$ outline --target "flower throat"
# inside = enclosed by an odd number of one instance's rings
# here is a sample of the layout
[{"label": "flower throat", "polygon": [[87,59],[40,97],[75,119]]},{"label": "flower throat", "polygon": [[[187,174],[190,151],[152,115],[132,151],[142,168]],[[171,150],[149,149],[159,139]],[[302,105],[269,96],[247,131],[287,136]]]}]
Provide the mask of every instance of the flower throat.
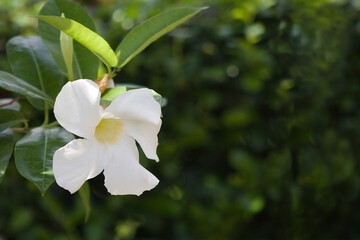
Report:
[{"label": "flower throat", "polygon": [[106,119],[102,119],[98,125],[95,130],[95,137],[99,143],[109,143],[107,144],[115,143],[118,139],[119,134],[121,133],[122,127],[123,124],[117,119],[109,118],[104,118]]}]

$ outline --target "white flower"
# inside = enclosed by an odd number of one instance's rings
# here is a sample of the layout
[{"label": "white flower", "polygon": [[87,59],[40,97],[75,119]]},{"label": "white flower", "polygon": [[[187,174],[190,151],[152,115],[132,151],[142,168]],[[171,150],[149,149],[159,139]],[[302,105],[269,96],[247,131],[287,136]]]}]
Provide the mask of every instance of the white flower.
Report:
[{"label": "white flower", "polygon": [[81,79],[65,84],[56,99],[54,109],[55,116],[59,124],[67,130],[83,138],[74,140],[56,151],[53,158],[53,170],[57,184],[72,193],[76,192],[86,180],[95,177],[104,170],[105,180],[105,186],[110,193],[114,195],[134,194],[139,196],[144,191],[152,189],[158,184],[159,180],[139,164],[139,155],[135,140],[138,142],[147,157],[158,161],[156,150],[158,143],[157,135],[161,125],[161,107],[154,99],[149,89],[140,89],[127,91],[119,96],[104,110],[100,105],[100,96],[99,87],[92,80]]}]

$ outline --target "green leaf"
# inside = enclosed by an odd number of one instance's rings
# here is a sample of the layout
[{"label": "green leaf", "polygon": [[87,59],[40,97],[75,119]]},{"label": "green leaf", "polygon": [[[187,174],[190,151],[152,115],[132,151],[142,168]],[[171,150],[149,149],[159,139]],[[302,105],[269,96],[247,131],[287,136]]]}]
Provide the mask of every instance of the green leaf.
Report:
[{"label": "green leaf", "polygon": [[12,154],[14,145],[13,133],[11,130],[7,130],[5,131],[0,133],[0,183],[1,183],[4,177],[7,167],[9,160]]},{"label": "green leaf", "polygon": [[91,30],[83,25],[71,19],[54,16],[36,16],[40,19],[52,25],[60,30],[64,32],[87,48],[91,51],[101,60],[108,66],[113,67],[117,65],[117,58],[114,52],[107,42],[100,36],[95,32]]},{"label": "green leaf", "polygon": [[101,78],[107,73],[107,69],[106,68],[103,64],[99,64],[98,70],[97,77],[96,79],[100,79]]},{"label": "green leaf", "polygon": [[59,127],[51,128],[43,128],[39,127],[33,129],[19,141],[16,144],[14,153],[16,166],[21,174],[37,186],[43,195],[49,187],[54,181],[53,175],[43,173],[52,169],[52,158],[55,151],[69,142],[74,139],[74,136],[63,129]]},{"label": "green leaf", "polygon": [[[67,69],[68,77],[69,81],[74,81],[73,68],[73,39],[65,33],[62,30],[60,33],[60,45],[62,53],[65,63]],[[61,17],[65,17],[63,13],[62,13]]]},{"label": "green leaf", "polygon": [[0,109],[0,132],[1,132],[17,124],[21,123],[25,121],[22,114],[19,112],[14,110],[8,109]]},{"label": "green leaf", "polygon": [[85,218],[84,220],[86,223],[90,215],[91,210],[90,199],[90,190],[88,182],[85,182],[79,190],[79,193],[85,209]]},{"label": "green leaf", "polygon": [[143,50],[149,45],[156,40],[165,34],[195,15],[206,8],[177,8],[164,12],[153,17],[149,19],[129,32],[122,41],[117,48],[115,52],[119,59],[117,67],[121,68],[126,64],[139,53]]},{"label": "green leaf", "polygon": [[0,71],[0,87],[18,94],[42,100],[44,100],[48,103],[53,106],[54,102],[54,100],[46,94],[37,88],[33,86],[21,79],[9,73],[2,71]]},{"label": "green leaf", "polygon": [[162,107],[166,106],[167,102],[167,99],[163,97],[158,93],[153,90],[152,89],[152,93],[154,98],[161,106]]},{"label": "green leaf", "polygon": [[53,170],[52,168],[51,170],[49,170],[41,173],[43,174],[50,175],[54,175]]},{"label": "green leaf", "polygon": [[110,101],[112,101],[118,96],[123,93],[127,91],[127,87],[113,87],[115,88],[110,88],[105,90],[101,98],[103,100],[112,102]]},{"label": "green leaf", "polygon": [[[30,36],[24,37],[20,35],[9,40],[6,46],[6,51],[8,59],[14,75],[24,80],[28,83],[46,93],[51,97],[55,99],[63,84],[63,76],[59,71],[51,55],[39,36]],[[45,108],[44,101],[36,99],[29,98],[30,103],[35,107],[42,110]]]},{"label": "green leaf", "polygon": [[[110,105],[113,100],[121,94],[129,90],[141,88],[145,88],[143,86],[132,84],[121,84],[122,86],[106,89],[103,94],[100,101],[101,104]],[[164,98],[159,94],[153,90],[150,89],[152,92],[154,98],[162,107],[166,105],[166,99]]]},{"label": "green leaf", "polygon": [[[84,9],[79,4],[66,0],[48,0],[40,12],[40,15],[61,16],[62,12],[68,18],[75,20],[93,31],[96,31],[94,22]],[[90,51],[76,41],[73,43],[74,51],[73,67],[74,73],[74,79],[96,79],[99,62],[96,56]],[[56,63],[64,75],[66,75],[67,71],[60,47],[60,31],[49,24],[39,20],[39,32],[45,44],[51,53]]]}]

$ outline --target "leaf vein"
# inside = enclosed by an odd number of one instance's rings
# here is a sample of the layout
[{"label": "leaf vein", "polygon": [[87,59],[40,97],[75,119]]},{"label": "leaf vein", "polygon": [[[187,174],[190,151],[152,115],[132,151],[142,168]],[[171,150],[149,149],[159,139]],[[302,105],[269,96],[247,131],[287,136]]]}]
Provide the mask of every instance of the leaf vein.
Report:
[{"label": "leaf vein", "polygon": [[38,62],[36,58],[33,50],[31,45],[29,43],[30,47],[29,45],[29,50],[35,65],[36,69],[40,84],[41,89],[44,93],[45,89],[42,77],[40,68]]}]

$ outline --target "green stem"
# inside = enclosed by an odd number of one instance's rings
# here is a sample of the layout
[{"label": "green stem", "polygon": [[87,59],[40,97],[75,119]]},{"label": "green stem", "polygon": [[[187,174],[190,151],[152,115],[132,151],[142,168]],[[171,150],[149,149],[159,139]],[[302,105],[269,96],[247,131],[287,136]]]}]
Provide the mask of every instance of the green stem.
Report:
[{"label": "green stem", "polygon": [[47,101],[47,104],[52,108],[54,108],[54,102]]},{"label": "green stem", "polygon": [[27,133],[29,132],[29,129],[21,128],[12,128],[10,129],[14,132]]},{"label": "green stem", "polygon": [[116,76],[116,72],[118,72],[122,69],[118,68],[114,68],[112,72],[111,73],[110,75],[109,73],[109,79],[114,78]]},{"label": "green stem", "polygon": [[69,81],[72,81],[70,82],[74,81],[74,76],[72,66],[68,66],[67,64],[68,77]]},{"label": "green stem", "polygon": [[15,132],[28,133],[29,131],[29,129],[28,120],[24,120],[23,123],[24,123],[24,127],[22,128],[11,128],[13,132]]},{"label": "green stem", "polygon": [[25,120],[23,121],[24,125],[24,129],[27,130],[28,130],[29,126],[28,124],[28,120]]},{"label": "green stem", "polygon": [[44,115],[44,120],[43,125],[47,125],[49,120],[49,116],[47,103],[46,105],[45,103],[45,108],[44,113],[45,117]]},{"label": "green stem", "polygon": [[54,122],[53,122],[49,124],[44,125],[41,127],[46,128],[50,128],[58,125],[60,124],[56,121]]},{"label": "green stem", "polygon": [[111,67],[107,64],[105,64],[107,68],[107,71],[109,75],[109,78],[112,78],[112,74],[113,74],[111,70]]}]

